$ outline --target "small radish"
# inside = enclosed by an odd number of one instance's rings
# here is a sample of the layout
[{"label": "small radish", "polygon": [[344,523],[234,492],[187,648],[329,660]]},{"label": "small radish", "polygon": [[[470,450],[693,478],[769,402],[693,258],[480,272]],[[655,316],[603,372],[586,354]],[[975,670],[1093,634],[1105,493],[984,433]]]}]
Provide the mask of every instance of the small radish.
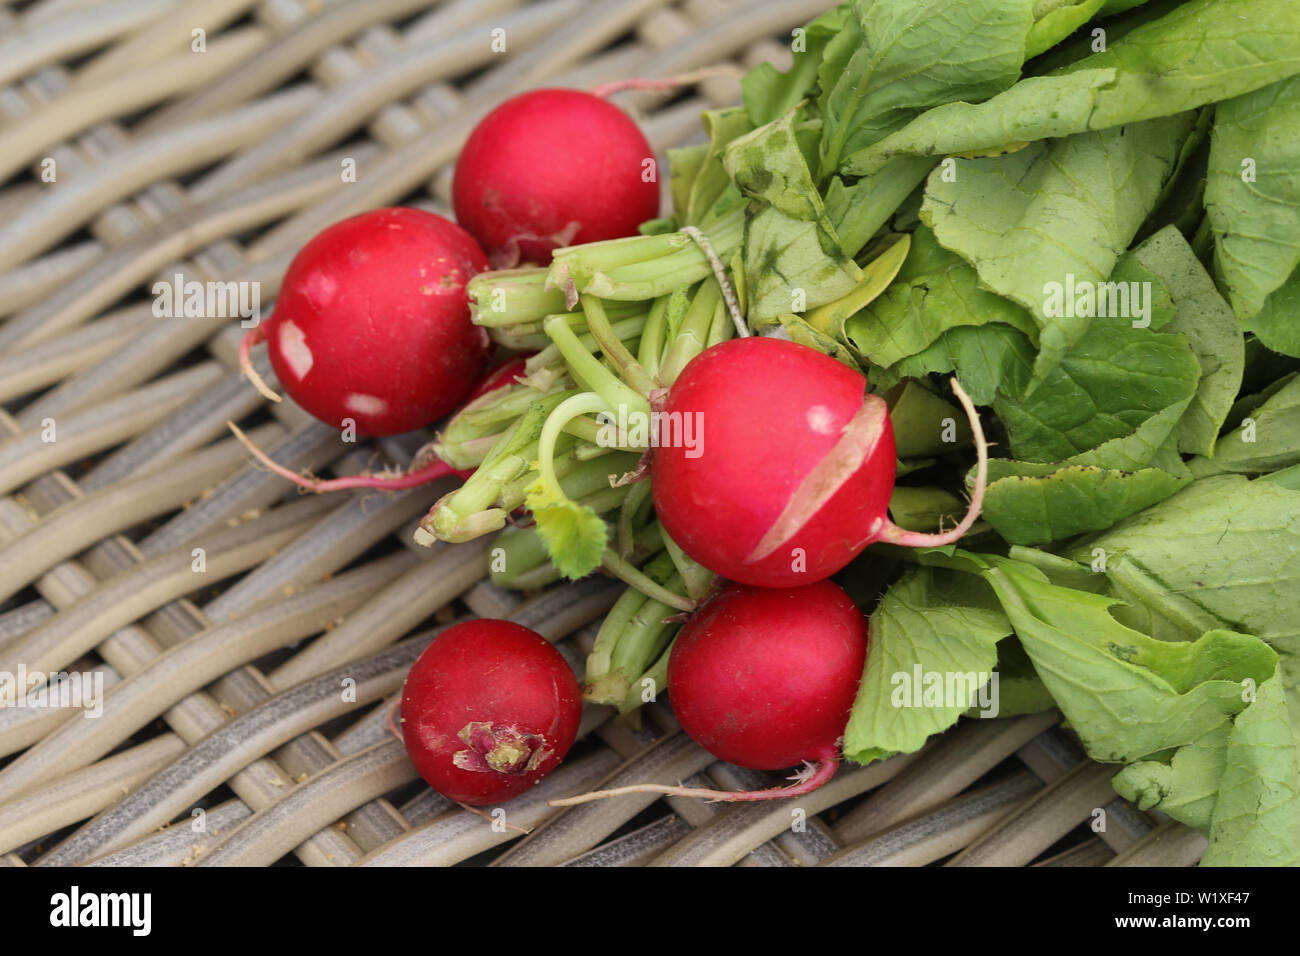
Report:
[{"label": "small radish", "polygon": [[692,447],[668,444],[653,451],[652,482],[655,510],[667,533],[691,558],[725,578],[763,587],[787,587],[821,580],[843,568],[874,540],[913,546],[937,546],[958,540],[977,519],[985,487],[987,450],[974,407],[954,379],[952,387],[971,419],[980,461],[970,509],[958,526],[939,535],[901,530],[888,519],[887,510],[895,481],[895,440],[887,406],[881,397],[868,393],[864,376],[813,348],[776,338],[750,337],[718,343],[691,361],[672,385],[663,408],[666,422],[694,422],[697,440]]},{"label": "small radish", "polygon": [[636,124],[624,112],[600,97],[576,90],[544,89],[526,93],[504,102],[485,117],[467,139],[456,165],[453,183],[453,201],[457,219],[484,247],[495,268],[511,268],[522,262],[545,264],[556,247],[636,235],[638,225],[658,215],[659,186],[653,151]]},{"label": "small radish", "polygon": [[560,653],[539,634],[511,621],[476,619],[453,626],[434,639],[412,666],[404,687],[401,706],[403,738],[411,761],[423,779],[436,791],[460,803],[475,806],[500,803],[527,791],[560,763],[575,739],[581,716],[581,692],[574,675]]},{"label": "small radish", "polygon": [[471,323],[465,285],[471,277],[489,268],[484,254],[467,232],[441,216],[411,208],[395,207],[370,211],[330,226],[308,242],[291,262],[272,315],[248,335],[240,348],[244,360],[251,345],[265,339],[273,368],[285,391],[304,409],[323,422],[342,429],[350,419],[360,435],[390,435],[430,425],[459,405],[479,379],[490,355],[487,332]]},{"label": "small radish", "polygon": [[685,733],[720,760],[755,770],[774,770],[806,763],[794,786],[747,792],[717,791],[643,784],[552,802],[557,806],[634,792],[654,792],[735,801],[750,801],[800,796],[820,787],[835,774],[840,744],[864,666],[868,640],[867,620],[843,591],[829,580],[797,588],[769,589],[730,584],[696,612],[678,636],[668,659],[667,686],[671,706]]}]

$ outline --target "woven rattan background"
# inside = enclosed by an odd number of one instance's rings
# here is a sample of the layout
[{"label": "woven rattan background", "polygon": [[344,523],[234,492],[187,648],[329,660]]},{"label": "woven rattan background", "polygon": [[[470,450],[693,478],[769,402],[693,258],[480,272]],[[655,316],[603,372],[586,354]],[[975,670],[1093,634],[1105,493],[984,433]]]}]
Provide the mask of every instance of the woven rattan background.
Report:
[{"label": "woven rattan background", "polygon": [[[554,812],[545,799],[599,785],[688,779],[733,789],[765,783],[764,776],[717,763],[674,728],[670,711],[653,704],[639,730],[612,722],[608,709],[588,708],[579,743],[561,769],[507,809],[510,824],[538,828],[524,840],[450,804],[421,784],[383,718],[411,662],[439,626],[466,614],[509,616],[553,638],[577,666],[617,590],[598,578],[524,597],[486,582],[487,543],[420,549],[410,543],[413,524],[446,485],[402,493],[305,497],[249,462],[224,425],[233,418],[284,465],[337,475],[407,461],[426,435],[350,445],[288,404],[269,408],[235,370],[236,321],[212,318],[156,319],[149,288],[172,278],[258,282],[266,310],[294,252],[324,225],[371,207],[408,202],[446,213],[450,163],[475,120],[506,96],[540,84],[585,87],[620,77],[668,75],[711,64],[789,63],[789,30],[820,12],[828,0],[261,0],[44,0],[0,3],[0,669],[101,672],[109,689],[99,720],[64,710],[0,709],[0,865],[516,864],[627,865],[1191,865],[1204,840],[1182,826],[1161,824],[1114,797],[1107,768],[1089,762],[1051,715],[967,722],[915,754],[841,772],[829,787],[799,801],[721,807],[683,800],[621,799]],[[697,136],[699,111],[738,99],[736,82],[719,77],[669,101],[662,94],[619,93],[659,150]],[[505,30],[506,52],[493,52],[493,29]],[[352,159],[356,182],[339,172]]]}]

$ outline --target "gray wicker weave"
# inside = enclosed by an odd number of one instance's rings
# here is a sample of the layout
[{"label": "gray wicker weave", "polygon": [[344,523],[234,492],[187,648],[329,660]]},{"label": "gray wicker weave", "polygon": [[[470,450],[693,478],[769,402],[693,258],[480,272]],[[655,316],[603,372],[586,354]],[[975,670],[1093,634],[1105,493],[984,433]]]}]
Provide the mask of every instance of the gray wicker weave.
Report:
[{"label": "gray wicker weave", "polygon": [[[0,269],[0,668],[102,674],[107,694],[98,720],[67,710],[0,709],[0,862],[9,865],[449,865],[469,861],[499,865],[1192,865],[1205,845],[1196,832],[1146,816],[1113,795],[1109,768],[1090,763],[1051,714],[964,723],[921,750],[866,767],[844,766],[830,785],[800,801],[723,806],[647,795],[554,811],[545,801],[594,787],[644,781],[742,788],[771,783],[768,776],[717,763],[683,735],[661,704],[648,707],[639,728],[615,722],[606,708],[589,708],[571,758],[532,792],[506,806],[507,828],[456,807],[422,785],[384,719],[411,662],[439,627],[466,615],[507,616],[554,638],[577,667],[617,589],[600,577],[530,595],[504,592],[487,581],[487,542],[423,550],[410,541],[415,521],[446,488],[304,497],[254,464],[227,432],[229,418],[286,466],[335,476],[407,461],[426,435],[350,445],[288,403],[269,407],[236,371],[237,321],[213,318],[155,319],[149,288],[174,276],[258,282],[267,308],[290,258],[322,226],[365,209],[403,202],[446,212],[450,163],[475,120],[507,95],[538,85],[590,86],[616,78],[673,74],[710,64],[788,63],[788,31],[820,12],[828,0],[260,0],[44,0],[0,4]],[[699,111],[737,100],[736,82],[719,76],[674,99],[642,91],[618,94],[659,150],[697,136]],[[507,53],[492,50],[493,29],[505,30]],[[353,160],[356,182],[339,174]]]}]

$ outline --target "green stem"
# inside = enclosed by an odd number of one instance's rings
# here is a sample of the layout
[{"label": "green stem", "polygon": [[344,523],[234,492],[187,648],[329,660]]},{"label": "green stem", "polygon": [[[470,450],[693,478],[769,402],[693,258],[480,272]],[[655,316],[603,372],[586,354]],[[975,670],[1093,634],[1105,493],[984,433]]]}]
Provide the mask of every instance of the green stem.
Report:
[{"label": "green stem", "polygon": [[581,303],[588,320],[589,329],[602,351],[629,386],[648,399],[656,386],[612,328],[600,300],[593,296],[582,295]]},{"label": "green stem", "polygon": [[548,277],[553,285],[561,288],[566,275],[576,281],[582,276],[597,272],[604,272],[667,256],[682,248],[684,237],[678,232],[650,236],[639,236],[594,242],[555,251]]},{"label": "green stem", "polygon": [[591,408],[592,412],[602,411],[613,412],[616,416],[620,406],[625,407],[629,415],[635,411],[648,418],[650,411],[650,405],[646,398],[628,386],[590,352],[582,346],[577,337],[565,322],[548,319],[545,323],[546,332],[564,356],[574,377],[585,383],[591,391],[597,393],[605,403],[605,408]]},{"label": "green stem", "polygon": [[[692,283],[711,275],[713,271],[707,256],[690,236],[680,231],[660,236],[648,236],[573,247],[568,255],[557,254],[551,268],[551,279],[557,286],[570,279],[577,291],[613,300],[645,302],[669,293],[680,285]],[[709,230],[707,240],[719,258],[725,262],[740,244],[744,233],[744,207],[726,215]]]},{"label": "green stem", "polygon": [[[537,353],[526,360],[525,375],[531,376],[544,369],[549,369],[563,364],[563,355],[558,347],[548,339],[546,346]],[[611,329],[620,342],[635,341],[645,325],[646,319],[645,314],[641,314],[611,322]],[[584,348],[590,351],[598,346],[596,338],[588,331],[577,334],[578,340]]]},{"label": "green stem", "polygon": [[[566,433],[557,440],[557,453],[553,461],[555,472],[567,497],[572,499],[610,487],[610,476],[619,474],[637,460],[631,453],[620,453],[612,449],[602,449],[606,453],[596,458],[578,454],[579,444],[568,445],[569,437]],[[537,475],[531,469],[503,486],[496,503],[501,508],[512,511],[525,503],[527,490]]]},{"label": "green stem", "polygon": [[593,392],[586,392],[567,398],[554,408],[546,420],[539,439],[536,468],[543,486],[549,493],[553,493],[557,500],[564,500],[568,498],[561,487],[556,474],[554,460],[557,441],[569,421],[578,416],[607,410],[605,399],[600,395]]},{"label": "green stem", "polygon": [[676,639],[670,641],[656,660],[640,677],[632,682],[622,702],[616,704],[621,715],[637,710],[646,703],[643,692],[646,679],[651,682],[651,700],[655,699],[667,688],[668,663]]},{"label": "green stem", "polygon": [[677,544],[665,531],[663,537],[667,553],[675,566],[689,596],[696,601],[702,600],[712,590],[715,574],[685,554]]},{"label": "green stem", "polygon": [[547,271],[544,267],[486,272],[472,278],[466,288],[470,303],[471,317],[475,324],[489,328],[515,325],[542,320],[546,315],[565,310],[563,290],[546,288]]},{"label": "green stem", "polygon": [[[652,598],[641,605],[622,638],[618,643],[612,657],[612,668],[632,678],[641,674],[662,650],[665,632],[674,625],[664,620],[673,614],[673,608]],[[675,574],[665,582],[665,588],[681,587],[680,578]]]},{"label": "green stem", "polygon": [[610,696],[604,685],[612,669],[613,655],[624,629],[628,627],[635,614],[649,598],[634,588],[628,588],[616,601],[602,622],[592,649],[587,656],[584,685],[584,698],[598,702],[607,702],[603,698]]},{"label": "green stem", "polygon": [[715,279],[702,283],[670,344],[661,368],[659,378],[664,385],[671,385],[689,362],[703,351],[708,345],[709,331],[713,325],[716,314],[722,303],[722,294]]},{"label": "green stem", "polygon": [[421,544],[431,544],[433,540],[463,542],[500,529],[504,526],[507,511],[493,507],[507,484],[527,473],[536,454],[537,439],[550,412],[574,393],[563,392],[535,399],[526,412],[504,431],[473,474],[460,488],[439,500],[421,522],[415,538]]},{"label": "green stem", "polygon": [[621,558],[612,550],[607,548],[602,557],[602,566],[616,577],[645,594],[649,597],[670,607],[689,612],[695,610],[696,602],[684,596],[674,593],[656,582]]},{"label": "green stem", "polygon": [[627,560],[630,556],[633,546],[636,526],[642,522],[648,514],[651,501],[651,481],[643,480],[630,486],[630,493],[624,501],[618,520],[617,533],[617,549],[620,556]]},{"label": "green stem", "polygon": [[598,514],[605,514],[621,506],[624,502],[630,490],[631,485],[621,487],[605,487],[589,495],[576,499],[578,504],[590,508]]},{"label": "green stem", "polygon": [[666,322],[669,300],[665,295],[654,300],[642,331],[638,354],[638,361],[649,377],[658,380],[666,329]]},{"label": "green stem", "polygon": [[488,330],[490,341],[496,345],[513,352],[528,351],[536,351],[546,347],[550,343],[545,333],[537,332],[517,333],[513,327],[507,328],[494,328]]},{"label": "green stem", "polygon": [[725,302],[720,300],[715,307],[712,321],[708,330],[705,349],[709,348],[732,337],[735,331],[735,327],[729,315]]}]

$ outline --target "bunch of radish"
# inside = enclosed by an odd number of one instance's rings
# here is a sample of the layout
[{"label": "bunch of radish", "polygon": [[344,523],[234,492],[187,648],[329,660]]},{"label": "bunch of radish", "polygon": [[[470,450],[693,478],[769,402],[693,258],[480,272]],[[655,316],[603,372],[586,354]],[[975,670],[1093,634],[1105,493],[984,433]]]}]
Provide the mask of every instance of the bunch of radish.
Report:
[{"label": "bunch of radish", "polygon": [[[453,473],[466,478],[421,521],[417,541],[463,541],[499,531],[507,565],[496,573],[503,584],[525,588],[602,569],[629,584],[597,636],[581,690],[559,654],[539,636],[508,622],[470,621],[439,636],[411,670],[402,699],[403,736],[417,770],[435,790],[475,806],[515,797],[558,764],[576,735],[581,697],[630,711],[641,705],[640,685],[664,686],[685,732],[720,759],[763,771],[806,764],[793,786],[746,793],[657,788],[723,800],[767,799],[808,793],[831,778],[868,647],[866,618],[830,580],[874,541],[921,546],[955,542],[976,520],[984,487],[986,452],[977,414],[954,379],[953,391],[972,421],[979,461],[968,515],[946,534],[907,532],[888,520],[897,458],[889,408],[859,371],[788,336],[752,335],[745,319],[745,290],[732,261],[746,230],[744,203],[726,178],[699,174],[670,221],[656,220],[659,190],[650,147],[634,123],[602,97],[560,89],[517,96],[488,115],[468,139],[457,166],[452,195],[459,224],[415,209],[380,209],[331,226],[305,246],[288,270],[273,316],[247,337],[240,355],[251,376],[250,348],[264,340],[280,385],[298,404],[326,423],[380,436],[426,427],[461,408],[405,474],[318,481],[276,470],[313,489],[408,487]],[[484,378],[495,346],[526,352]],[[678,428],[675,441],[662,441],[656,422]]]}]

